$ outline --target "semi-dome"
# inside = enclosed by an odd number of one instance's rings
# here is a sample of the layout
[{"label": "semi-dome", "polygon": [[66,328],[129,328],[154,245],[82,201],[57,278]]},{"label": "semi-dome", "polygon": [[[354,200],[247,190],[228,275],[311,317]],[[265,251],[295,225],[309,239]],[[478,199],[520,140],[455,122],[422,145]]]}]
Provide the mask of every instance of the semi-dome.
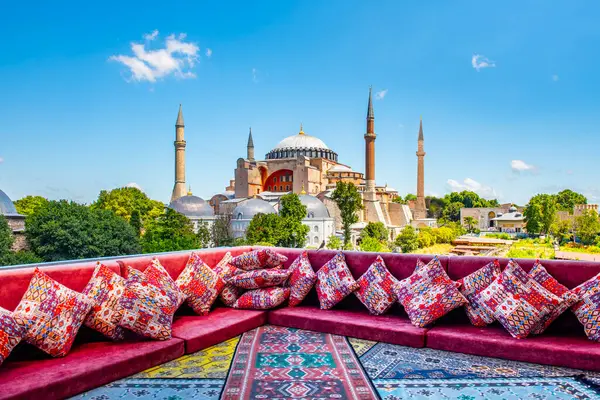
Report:
[{"label": "semi-dome", "polygon": [[330,214],[327,208],[322,201],[321,201],[316,197],[310,195],[304,194],[300,194],[299,198],[302,204],[306,206],[307,210],[307,218],[330,218]]},{"label": "semi-dome", "polygon": [[171,202],[168,207],[190,218],[199,218],[214,217],[214,211],[210,204],[201,198],[196,196],[191,195],[187,195],[179,198]]},{"label": "semi-dome", "polygon": [[349,172],[354,172],[350,167],[340,164],[337,165],[328,170],[328,172],[332,173]]},{"label": "semi-dome", "polygon": [[299,134],[287,137],[281,141],[266,155],[266,159],[279,159],[294,158],[298,156],[305,156],[311,158],[324,158],[337,161],[337,154],[328,147],[321,139],[304,133],[301,126]]},{"label": "semi-dome", "polygon": [[11,199],[1,190],[0,191],[0,215],[11,216],[20,216],[20,215],[17,211]]},{"label": "semi-dome", "polygon": [[274,207],[268,202],[264,200],[257,198],[254,198],[244,201],[235,208],[233,212],[233,219],[252,219],[255,215],[260,213],[265,214],[270,214],[275,213]]}]

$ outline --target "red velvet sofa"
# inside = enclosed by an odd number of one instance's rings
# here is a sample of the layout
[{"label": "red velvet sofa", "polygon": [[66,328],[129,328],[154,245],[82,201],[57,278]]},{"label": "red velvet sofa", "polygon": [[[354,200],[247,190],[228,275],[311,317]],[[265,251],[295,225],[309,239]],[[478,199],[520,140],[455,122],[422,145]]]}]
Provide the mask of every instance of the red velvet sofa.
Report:
[{"label": "red velvet sofa", "polygon": [[[384,316],[371,316],[355,296],[350,295],[332,310],[320,310],[314,289],[300,307],[284,307],[269,311],[239,310],[218,306],[207,316],[198,316],[185,306],[178,311],[174,319],[172,340],[152,341],[132,337],[122,343],[111,342],[83,326],[71,351],[65,358],[51,358],[26,343],[21,343],[0,368],[0,399],[59,399],[74,395],[211,346],[266,323],[330,333],[414,347],[424,347],[536,363],[600,371],[600,344],[587,339],[580,324],[570,312],[565,313],[542,335],[519,340],[513,338],[498,325],[478,329],[470,324],[462,308],[453,311],[428,329],[416,328],[410,322],[401,306],[396,305]],[[15,309],[33,276],[33,267],[19,268],[0,268],[0,306],[11,311]],[[54,263],[40,266],[48,275],[71,289],[81,291],[91,277],[95,266],[95,260],[74,263]],[[600,273],[600,263],[555,261],[544,261],[543,265],[555,278],[568,287],[572,288]],[[452,279],[457,280],[473,272],[493,259],[479,257],[441,257],[440,261]],[[388,254],[382,256],[390,272],[399,279],[407,278],[414,270],[417,259],[429,261],[433,256]],[[141,270],[147,266],[152,255],[102,259],[105,265],[124,276],[128,265]],[[359,278],[376,258],[376,253],[346,252],[346,260],[355,278]],[[158,258],[175,280],[183,269],[190,252],[159,253]],[[249,251],[249,247],[201,250],[203,261],[214,267],[228,250],[234,255]],[[315,271],[335,255],[334,250],[308,251],[311,263]],[[288,257],[287,268],[302,251],[298,249],[276,249]],[[517,260],[528,272],[535,260]],[[504,268],[508,260],[504,259],[500,262]]]}]

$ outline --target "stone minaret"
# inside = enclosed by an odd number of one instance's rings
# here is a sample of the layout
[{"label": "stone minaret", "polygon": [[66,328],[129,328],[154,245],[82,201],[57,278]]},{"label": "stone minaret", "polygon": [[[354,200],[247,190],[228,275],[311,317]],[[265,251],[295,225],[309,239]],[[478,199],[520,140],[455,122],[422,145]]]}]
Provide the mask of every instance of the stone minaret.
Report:
[{"label": "stone minaret", "polygon": [[186,143],[184,139],[184,122],[181,105],[180,104],[177,120],[175,125],[176,129],[176,139],[174,143],[175,149],[175,182],[172,194],[171,201],[175,200],[186,195],[185,172],[185,151]]},{"label": "stone minaret", "polygon": [[424,140],[422,124],[422,119],[421,117],[418,139],[418,150],[416,154],[418,158],[417,183],[417,198],[415,208],[414,219],[422,219],[427,217],[426,205],[425,201],[424,188],[424,157],[426,154],[424,151]]},{"label": "stone minaret", "polygon": [[247,157],[248,161],[252,162],[255,161],[254,154],[254,146],[253,141],[251,128],[250,127],[248,140],[247,147]]},{"label": "stone minaret", "polygon": [[365,140],[365,147],[366,153],[365,158],[366,166],[365,164],[366,191],[366,197],[372,197],[372,200],[375,200],[375,143],[376,135],[374,131],[374,115],[372,101],[372,90],[370,87],[369,92],[367,120],[367,130],[364,136]]}]

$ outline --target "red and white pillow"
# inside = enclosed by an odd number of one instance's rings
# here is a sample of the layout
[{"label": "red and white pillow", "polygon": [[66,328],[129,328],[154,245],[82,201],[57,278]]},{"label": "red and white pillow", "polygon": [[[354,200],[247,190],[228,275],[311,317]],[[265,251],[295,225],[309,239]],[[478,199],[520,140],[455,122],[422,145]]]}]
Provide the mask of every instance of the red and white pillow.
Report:
[{"label": "red and white pillow", "polygon": [[357,280],[358,288],[354,293],[359,300],[365,305],[371,314],[376,315],[381,315],[388,311],[397,298],[394,292],[394,287],[398,284],[398,280],[389,272],[382,258],[379,256],[371,265],[367,271]]},{"label": "red and white pillow", "polygon": [[244,272],[230,264],[230,262],[233,258],[230,252],[227,252],[226,254],[213,270],[225,283],[224,287],[219,296],[220,299],[226,306],[233,307],[236,301],[243,292],[243,290],[232,285],[226,282],[228,279],[235,275]]},{"label": "red and white pillow", "polygon": [[176,308],[179,308],[187,298],[187,296],[178,286],[174,279],[170,275],[167,270],[163,267],[158,258],[154,257],[148,267],[143,271],[149,283],[155,286],[163,289],[167,296],[171,298],[176,305]]},{"label": "red and white pillow", "polygon": [[22,339],[26,333],[26,328],[17,322],[13,317],[13,313],[1,307],[0,308],[0,367],[3,362]]},{"label": "red and white pillow", "polygon": [[290,271],[281,269],[263,269],[259,270],[255,270],[242,273],[228,278],[227,283],[243,289],[256,289],[282,285],[287,281],[290,275]]},{"label": "red and white pillow", "polygon": [[595,341],[600,342],[600,273],[573,289],[573,292],[580,300],[572,306],[571,309],[581,323],[588,338]]},{"label": "red and white pillow", "polygon": [[317,273],[317,278],[316,289],[320,304],[320,308],[325,310],[330,309],[358,288],[358,284],[354,279],[346,263],[343,253],[339,252],[328,262],[319,269]]},{"label": "red and white pillow", "polygon": [[207,315],[216,299],[226,285],[222,278],[203,261],[197,253],[192,252],[187,262],[186,266],[175,282],[178,287],[187,297],[187,302],[194,312],[200,315]]},{"label": "red and white pillow", "polygon": [[230,262],[234,267],[240,268],[246,271],[263,268],[272,268],[280,265],[287,261],[287,257],[267,248],[268,249],[260,249],[244,253],[233,258]]},{"label": "red and white pillow", "polygon": [[282,304],[288,297],[290,293],[290,288],[274,287],[270,287],[268,288],[256,289],[247,291],[240,296],[233,305],[234,308],[243,309],[265,310],[274,308]]},{"label": "red and white pillow", "polygon": [[88,313],[94,304],[93,300],[83,294],[70,289],[54,280],[40,270],[36,268],[27,290],[13,314],[13,318],[19,324],[26,327],[26,332],[23,339],[54,357],[61,357],[66,355],[70,350],[76,336]]},{"label": "red and white pillow", "polygon": [[475,326],[482,327],[492,323],[495,319],[494,315],[488,311],[484,307],[480,307],[475,296],[489,286],[501,273],[500,265],[498,260],[494,260],[483,267],[463,278],[458,281],[461,293],[470,302],[465,305],[466,313],[471,323]]},{"label": "red and white pillow", "polygon": [[294,260],[289,269],[291,272],[287,285],[290,289],[290,294],[288,304],[291,307],[297,306],[305,299],[317,280],[317,276],[310,263],[307,252],[306,251]]}]

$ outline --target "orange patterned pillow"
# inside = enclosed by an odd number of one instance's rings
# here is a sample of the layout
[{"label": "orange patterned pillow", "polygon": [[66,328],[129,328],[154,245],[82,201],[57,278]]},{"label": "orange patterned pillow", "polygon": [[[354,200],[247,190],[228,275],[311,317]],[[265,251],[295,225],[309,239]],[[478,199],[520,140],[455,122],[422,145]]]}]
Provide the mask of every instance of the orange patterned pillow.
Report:
[{"label": "orange patterned pillow", "polygon": [[281,305],[289,296],[290,292],[290,288],[273,287],[266,288],[250,290],[241,295],[234,304],[234,308],[261,310],[271,309]]},{"label": "orange patterned pillow", "polygon": [[224,287],[225,283],[216,272],[211,269],[200,257],[197,253],[192,252],[184,269],[176,281],[178,286],[187,297],[187,301],[191,308],[199,315],[207,315],[216,299]]}]

